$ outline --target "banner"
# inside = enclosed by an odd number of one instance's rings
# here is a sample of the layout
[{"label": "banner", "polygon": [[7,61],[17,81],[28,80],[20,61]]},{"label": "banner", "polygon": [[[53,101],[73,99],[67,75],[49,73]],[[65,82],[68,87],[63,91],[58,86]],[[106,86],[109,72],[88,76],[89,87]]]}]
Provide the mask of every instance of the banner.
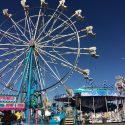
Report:
[{"label": "banner", "polygon": [[25,108],[25,103],[0,103],[0,110],[3,110],[1,111],[6,110],[24,110]]},{"label": "banner", "polygon": [[7,96],[9,95],[6,96],[0,95],[0,102],[4,102],[8,101],[11,102],[15,102],[16,100],[16,96]]}]

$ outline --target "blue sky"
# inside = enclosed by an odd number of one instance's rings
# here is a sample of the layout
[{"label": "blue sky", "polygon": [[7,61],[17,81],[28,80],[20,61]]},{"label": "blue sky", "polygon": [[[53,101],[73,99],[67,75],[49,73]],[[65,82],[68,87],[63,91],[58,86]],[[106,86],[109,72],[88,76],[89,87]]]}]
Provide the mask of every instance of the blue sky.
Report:
[{"label": "blue sky", "polygon": [[[123,0],[66,0],[66,4],[68,7],[68,11],[65,13],[70,16],[77,9],[82,9],[85,19],[84,21],[77,24],[77,28],[80,29],[85,27],[86,26],[93,25],[94,27],[94,32],[96,32],[96,37],[83,39],[81,41],[81,46],[83,47],[96,46],[97,48],[97,52],[100,56],[100,58],[96,59],[84,56],[81,56],[79,62],[79,67],[84,68],[90,68],[91,72],[91,76],[94,80],[94,84],[101,85],[105,80],[107,85],[108,84],[114,85],[115,81],[115,76],[120,75],[125,75],[125,60],[121,59],[121,58],[125,57],[125,9],[124,4],[125,6],[125,1]],[[2,9],[7,8],[12,12],[10,13],[14,13],[22,9],[21,5],[20,4],[20,0],[1,0],[0,3],[0,22],[1,22],[5,19],[2,15]],[[74,73],[72,77],[68,80],[66,84],[71,88],[74,89],[89,84],[82,78],[84,77],[77,73]],[[58,4],[58,0],[48,0],[49,6],[51,8],[55,8]],[[39,0],[28,0],[29,5],[33,7],[34,6],[39,6]]]}]

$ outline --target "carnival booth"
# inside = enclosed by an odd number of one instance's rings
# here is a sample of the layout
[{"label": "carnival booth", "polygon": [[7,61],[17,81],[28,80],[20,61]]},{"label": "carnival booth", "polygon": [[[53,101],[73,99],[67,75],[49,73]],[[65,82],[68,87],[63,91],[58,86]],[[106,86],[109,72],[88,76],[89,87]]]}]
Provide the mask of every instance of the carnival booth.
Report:
[{"label": "carnival booth", "polygon": [[12,95],[0,95],[0,109],[1,113],[0,115],[1,123],[4,123],[2,124],[6,123],[10,124],[14,122],[18,122],[16,121],[21,120],[21,114],[22,114],[21,112],[25,110],[25,104],[23,103],[17,103],[16,99],[17,100],[16,96]]}]

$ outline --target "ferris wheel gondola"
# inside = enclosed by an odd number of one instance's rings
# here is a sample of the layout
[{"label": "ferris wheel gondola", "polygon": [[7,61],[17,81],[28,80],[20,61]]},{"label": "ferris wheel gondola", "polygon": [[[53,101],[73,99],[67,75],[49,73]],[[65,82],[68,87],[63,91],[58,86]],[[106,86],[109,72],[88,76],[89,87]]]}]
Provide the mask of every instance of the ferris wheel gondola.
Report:
[{"label": "ferris wheel gondola", "polygon": [[116,80],[115,86],[118,92],[123,93],[125,92],[125,78],[122,76],[118,76],[117,75]]}]

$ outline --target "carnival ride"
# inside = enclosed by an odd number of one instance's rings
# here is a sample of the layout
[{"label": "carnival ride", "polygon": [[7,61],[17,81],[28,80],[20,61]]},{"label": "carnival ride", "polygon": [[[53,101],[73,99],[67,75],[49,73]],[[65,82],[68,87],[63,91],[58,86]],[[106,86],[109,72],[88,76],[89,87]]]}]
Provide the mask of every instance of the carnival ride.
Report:
[{"label": "carnival ride", "polygon": [[123,93],[125,92],[125,78],[122,76],[118,76],[117,75],[116,80],[115,86],[118,92]]},{"label": "carnival ride", "polygon": [[121,94],[114,90],[112,86],[112,88],[108,87],[89,87],[85,86],[78,89],[73,90],[74,94],[73,98],[68,96],[67,94],[62,94],[55,96],[55,100],[58,102],[61,102],[65,104],[65,103],[73,107],[75,106],[77,110],[77,112],[82,112],[83,116],[86,120],[83,120],[87,123],[95,123],[112,122],[120,122],[124,121],[125,113],[124,107],[125,105],[125,98],[124,94]]},{"label": "carnival ride", "polygon": [[78,67],[78,62],[80,55],[88,55],[92,57],[97,58],[99,55],[96,54],[96,47],[84,48],[80,47],[80,39],[90,36],[95,36],[95,33],[93,33],[93,26],[88,26],[82,29],[78,30],[77,23],[83,21],[82,10],[76,10],[74,14],[69,17],[64,13],[68,8],[65,4],[65,0],[60,0],[58,5],[56,9],[48,8],[48,3],[45,2],[45,0],[41,0],[40,7],[31,8],[26,4],[26,0],[21,0],[21,4],[24,10],[14,14],[10,14],[10,10],[6,9],[3,10],[3,14],[7,19],[0,26],[0,82],[1,80],[0,89],[0,95],[12,96],[16,97],[15,103],[25,104],[25,113],[26,123],[30,124],[31,115],[36,116],[36,125],[38,122],[37,117],[38,113],[38,109],[44,110],[45,114],[43,114],[41,119],[45,119],[45,115],[50,104],[47,96],[47,92],[53,91],[62,85],[71,96],[73,96],[72,91],[67,88],[64,84],[69,78],[72,75],[73,71],[76,71],[83,75],[85,79],[90,80],[89,74],[90,74],[88,69],[82,69]]}]

